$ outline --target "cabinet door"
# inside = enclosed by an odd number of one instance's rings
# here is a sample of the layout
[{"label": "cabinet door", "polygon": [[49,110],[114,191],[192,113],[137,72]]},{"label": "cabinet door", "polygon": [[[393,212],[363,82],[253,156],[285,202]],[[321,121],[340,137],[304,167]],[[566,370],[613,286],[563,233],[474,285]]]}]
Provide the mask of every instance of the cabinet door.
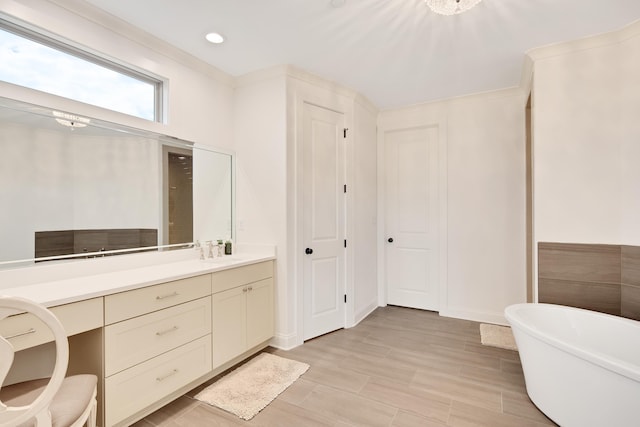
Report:
[{"label": "cabinet door", "polygon": [[246,349],[246,295],[248,292],[247,286],[242,286],[222,292],[213,295],[212,313],[213,325],[213,365],[214,369],[222,364],[243,353]]},{"label": "cabinet door", "polygon": [[274,333],[274,315],[273,292],[273,279],[269,278],[251,284],[247,286],[248,290],[246,294],[247,302],[246,314],[247,318],[247,349],[251,348],[273,337]]}]

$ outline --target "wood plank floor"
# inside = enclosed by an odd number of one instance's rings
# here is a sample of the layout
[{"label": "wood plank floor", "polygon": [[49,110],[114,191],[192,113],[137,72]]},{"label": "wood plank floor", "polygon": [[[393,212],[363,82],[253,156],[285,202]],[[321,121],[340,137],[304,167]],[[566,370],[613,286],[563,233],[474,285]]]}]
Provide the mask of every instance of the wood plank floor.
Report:
[{"label": "wood plank floor", "polygon": [[244,421],[219,409],[200,402],[192,398],[202,387],[198,388],[138,422],[134,427],[217,426],[392,426],[396,427],[475,426],[500,427],[555,425],[532,404],[526,393],[518,352],[480,345],[479,323],[442,317],[438,313],[390,306],[378,309],[354,328],[334,332],[312,340],[290,351],[268,349],[271,353],[308,363],[311,367],[302,377],[250,421]]}]

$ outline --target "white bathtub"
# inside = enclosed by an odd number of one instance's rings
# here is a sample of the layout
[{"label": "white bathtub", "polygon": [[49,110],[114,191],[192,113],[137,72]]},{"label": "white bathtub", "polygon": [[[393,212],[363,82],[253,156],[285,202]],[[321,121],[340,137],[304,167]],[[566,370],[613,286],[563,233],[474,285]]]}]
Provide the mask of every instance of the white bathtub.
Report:
[{"label": "white bathtub", "polygon": [[516,304],[506,308],[505,315],[512,327],[522,362],[528,394],[537,407],[555,422],[564,427],[589,427],[640,426],[640,322],[587,310],[550,304]]}]

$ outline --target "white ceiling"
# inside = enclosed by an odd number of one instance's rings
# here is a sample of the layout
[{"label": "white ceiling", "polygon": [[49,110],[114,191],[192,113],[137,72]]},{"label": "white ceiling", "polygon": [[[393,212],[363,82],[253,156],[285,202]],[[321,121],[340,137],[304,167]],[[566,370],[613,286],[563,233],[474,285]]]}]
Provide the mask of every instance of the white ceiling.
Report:
[{"label": "white ceiling", "polygon": [[[383,110],[423,102],[518,85],[525,52],[532,48],[618,29],[640,18],[640,0],[485,0],[468,12],[450,17],[433,14],[422,0],[347,0],[343,7],[333,8],[329,0],[87,0],[87,1],[234,76],[276,65],[290,64],[358,91]],[[222,33],[228,41],[221,45],[212,45],[203,39],[210,30]]]}]

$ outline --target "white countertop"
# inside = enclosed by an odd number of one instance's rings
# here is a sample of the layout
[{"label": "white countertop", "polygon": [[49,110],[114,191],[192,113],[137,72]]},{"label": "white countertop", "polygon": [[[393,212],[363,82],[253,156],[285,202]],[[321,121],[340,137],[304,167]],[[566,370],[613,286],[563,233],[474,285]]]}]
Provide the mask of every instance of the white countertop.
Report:
[{"label": "white countertop", "polygon": [[70,303],[161,283],[214,272],[275,259],[275,255],[271,253],[244,253],[240,254],[205,260],[190,259],[132,268],[49,281],[43,281],[36,283],[0,289],[0,294],[25,298],[32,300],[48,307]]}]

